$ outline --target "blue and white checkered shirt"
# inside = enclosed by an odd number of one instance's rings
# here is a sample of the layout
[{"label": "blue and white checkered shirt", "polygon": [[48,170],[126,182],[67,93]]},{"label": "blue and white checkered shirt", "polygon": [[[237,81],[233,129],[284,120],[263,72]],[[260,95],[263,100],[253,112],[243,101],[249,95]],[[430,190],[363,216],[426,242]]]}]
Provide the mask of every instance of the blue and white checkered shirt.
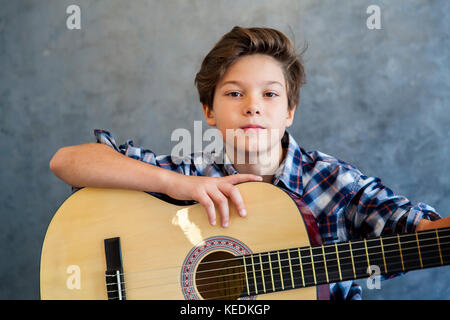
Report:
[{"label": "blue and white checkered shirt", "polygon": [[[331,243],[396,233],[414,232],[419,221],[424,218],[431,220],[440,219],[434,208],[422,203],[414,205],[405,197],[398,195],[382,184],[379,178],[366,176],[350,164],[318,151],[307,152],[297,144],[294,138],[286,131],[282,139],[282,147],[287,150],[286,156],[273,176],[272,183],[286,191],[298,202],[302,198],[314,215],[323,243]],[[98,143],[109,145],[117,151],[129,157],[185,175],[200,176],[221,177],[239,173],[224,155],[201,152],[194,153],[180,161],[180,159],[170,155],[156,155],[150,150],[139,147],[135,147],[131,139],[118,147],[113,137],[108,131],[97,129],[93,131]],[[330,284],[330,299],[361,299],[361,287],[351,280]],[[163,198],[162,194],[150,193]],[[220,161],[216,161],[218,156],[222,157]]]}]

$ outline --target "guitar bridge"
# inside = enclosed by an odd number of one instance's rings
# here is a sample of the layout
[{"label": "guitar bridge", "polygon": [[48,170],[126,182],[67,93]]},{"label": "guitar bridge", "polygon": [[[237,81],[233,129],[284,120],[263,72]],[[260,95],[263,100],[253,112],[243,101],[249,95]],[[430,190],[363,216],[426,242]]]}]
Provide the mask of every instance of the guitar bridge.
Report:
[{"label": "guitar bridge", "polygon": [[125,284],[123,274],[123,267],[122,262],[120,242],[120,237],[104,239],[106,266],[107,268],[105,274],[106,285],[106,289],[108,300],[126,300],[125,289]]}]

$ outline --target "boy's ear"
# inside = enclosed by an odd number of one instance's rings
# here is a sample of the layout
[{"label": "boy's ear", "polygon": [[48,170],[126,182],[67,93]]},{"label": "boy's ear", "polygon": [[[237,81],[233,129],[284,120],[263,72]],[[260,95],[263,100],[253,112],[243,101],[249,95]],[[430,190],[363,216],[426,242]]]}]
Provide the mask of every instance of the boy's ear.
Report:
[{"label": "boy's ear", "polygon": [[216,126],[216,123],[214,111],[206,105],[204,104],[202,104],[202,106],[206,121],[208,125],[212,126]]},{"label": "boy's ear", "polygon": [[286,127],[290,127],[292,124],[294,119],[294,115],[297,108],[297,105],[295,105],[293,109],[292,107],[292,110],[288,111],[288,113],[286,119]]}]

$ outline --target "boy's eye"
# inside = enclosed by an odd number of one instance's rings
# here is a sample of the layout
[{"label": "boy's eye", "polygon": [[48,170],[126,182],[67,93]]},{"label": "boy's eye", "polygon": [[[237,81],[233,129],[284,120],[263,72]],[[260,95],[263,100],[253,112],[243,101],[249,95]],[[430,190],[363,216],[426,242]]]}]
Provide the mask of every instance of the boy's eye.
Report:
[{"label": "boy's eye", "polygon": [[[228,96],[237,97],[239,97],[237,96],[242,94],[239,92],[231,92],[226,94]],[[265,95],[272,98],[278,96],[276,93],[272,92],[268,92],[266,93],[265,94]]]},{"label": "boy's eye", "polygon": [[265,94],[270,96],[268,97],[275,97],[278,95],[276,93],[272,92],[268,92]]}]

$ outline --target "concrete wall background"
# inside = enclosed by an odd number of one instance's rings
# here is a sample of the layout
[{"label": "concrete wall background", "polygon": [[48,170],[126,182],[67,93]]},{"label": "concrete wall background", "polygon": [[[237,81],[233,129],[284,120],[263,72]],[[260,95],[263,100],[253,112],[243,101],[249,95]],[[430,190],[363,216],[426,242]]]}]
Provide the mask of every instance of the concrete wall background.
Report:
[{"label": "concrete wall background", "polygon": [[[449,1],[391,1],[371,0],[332,1],[264,0],[254,1],[159,1],[81,0],[1,1],[0,8],[0,206],[0,299],[39,299],[39,267],[41,247],[48,224],[58,207],[71,192],[69,187],[52,175],[48,167],[49,160],[59,147],[95,141],[92,132],[95,127],[111,130],[119,144],[129,139],[160,154],[169,154],[173,145],[170,141],[171,132],[178,127],[193,130],[194,120],[201,120],[206,127],[193,80],[203,58],[218,39],[236,25],[280,28],[300,48],[306,40],[309,47],[305,55],[307,83],[302,89],[300,107],[290,131],[304,148],[320,150],[354,164],[366,174],[380,177],[387,186],[415,202],[421,201],[433,206],[443,216],[450,215],[450,147]],[[381,290],[364,290],[365,299],[450,299],[450,267],[411,272],[402,277],[382,282]],[[66,29],[66,7],[74,3],[81,7],[82,30]],[[368,30],[366,9],[371,3],[381,7],[382,30]]]}]

